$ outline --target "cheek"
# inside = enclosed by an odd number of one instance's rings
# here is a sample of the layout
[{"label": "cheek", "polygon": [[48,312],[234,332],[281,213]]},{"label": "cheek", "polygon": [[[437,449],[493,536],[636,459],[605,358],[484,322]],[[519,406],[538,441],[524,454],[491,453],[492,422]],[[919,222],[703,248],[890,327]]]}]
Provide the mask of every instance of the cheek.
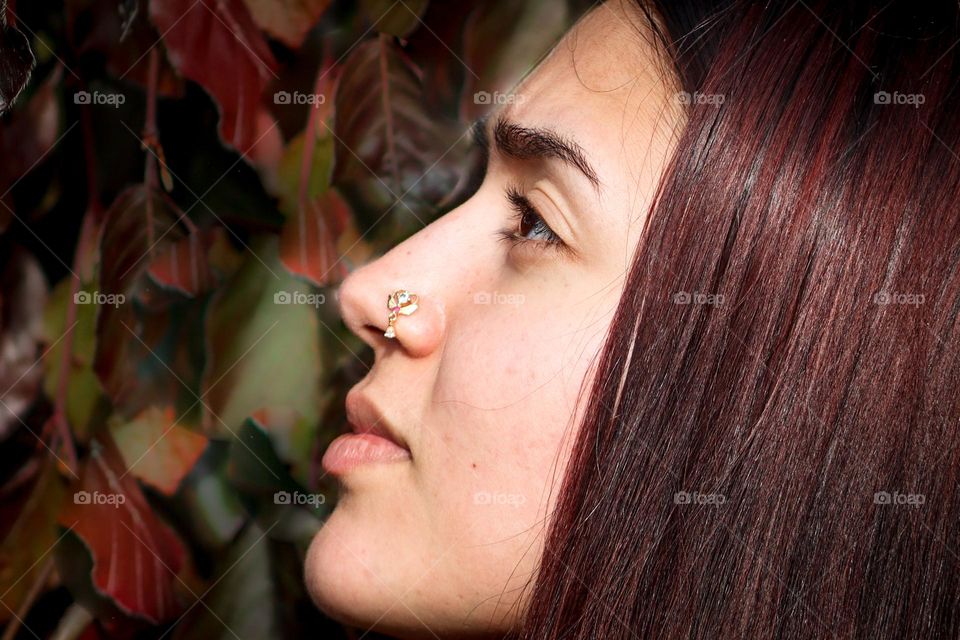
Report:
[{"label": "cheek", "polygon": [[456,537],[479,550],[477,559],[491,575],[491,584],[513,571],[521,559],[535,562],[538,556],[529,546],[538,539],[563,477],[564,465],[575,434],[576,419],[572,418],[579,390],[603,332],[596,324],[583,331],[584,318],[551,314],[546,306],[529,306],[497,318],[496,314],[474,315],[473,326],[462,323],[448,341],[436,383],[430,418],[429,457],[421,470],[425,487],[429,489],[429,508],[443,528],[440,537]]}]

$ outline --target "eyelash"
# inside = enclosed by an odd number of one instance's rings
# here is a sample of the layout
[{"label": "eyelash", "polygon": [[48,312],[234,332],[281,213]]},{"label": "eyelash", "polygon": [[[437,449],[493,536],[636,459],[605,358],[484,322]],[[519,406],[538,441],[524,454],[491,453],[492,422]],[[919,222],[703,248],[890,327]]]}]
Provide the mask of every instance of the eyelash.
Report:
[{"label": "eyelash", "polygon": [[[517,186],[508,186],[505,191],[505,196],[514,212],[512,219],[514,223],[513,227],[500,230],[497,234],[501,240],[510,243],[511,248],[521,245],[538,249],[546,250],[551,249],[563,250],[568,247],[550,227],[542,216]],[[525,220],[531,227],[531,231],[537,230],[541,233],[548,235],[546,239],[531,239],[520,233],[520,229]]]}]

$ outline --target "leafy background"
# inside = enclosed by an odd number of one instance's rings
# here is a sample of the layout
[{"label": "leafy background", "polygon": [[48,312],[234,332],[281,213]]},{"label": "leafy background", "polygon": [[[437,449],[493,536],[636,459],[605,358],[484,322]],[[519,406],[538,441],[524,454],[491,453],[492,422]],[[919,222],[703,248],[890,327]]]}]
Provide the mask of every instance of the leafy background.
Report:
[{"label": "leafy background", "polygon": [[[327,621],[310,603],[302,585],[302,562],[309,541],[336,500],[336,489],[317,467],[320,453],[342,427],[342,395],[368,370],[371,355],[337,318],[332,289],[353,267],[375,256],[467,198],[476,161],[468,126],[498,102],[477,97],[506,91],[542,57],[583,8],[565,0],[363,0],[356,2],[315,0],[0,0],[0,480],[0,618],[8,638],[357,638],[366,634]],[[319,496],[313,505],[281,503],[277,492]],[[82,503],[82,493],[109,495],[119,504]]]}]

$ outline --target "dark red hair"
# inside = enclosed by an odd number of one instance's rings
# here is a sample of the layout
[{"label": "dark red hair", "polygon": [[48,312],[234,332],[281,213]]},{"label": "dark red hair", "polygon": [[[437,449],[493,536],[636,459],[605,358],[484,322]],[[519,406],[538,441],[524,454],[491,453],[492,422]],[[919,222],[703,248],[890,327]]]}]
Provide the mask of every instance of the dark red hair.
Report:
[{"label": "dark red hair", "polygon": [[956,2],[762,2],[692,3],[671,0],[649,10],[684,89],[689,118],[648,219],[587,402],[586,413],[552,518],[521,638],[960,638],[960,324],[960,95],[960,11]]}]

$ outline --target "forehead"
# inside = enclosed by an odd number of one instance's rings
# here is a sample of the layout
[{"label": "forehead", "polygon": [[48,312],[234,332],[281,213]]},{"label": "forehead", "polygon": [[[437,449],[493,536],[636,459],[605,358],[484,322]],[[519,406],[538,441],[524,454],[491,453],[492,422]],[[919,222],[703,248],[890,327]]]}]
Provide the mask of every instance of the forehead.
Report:
[{"label": "forehead", "polygon": [[[518,99],[504,110],[503,117],[526,126],[550,128],[569,136],[581,145],[598,168],[603,183],[656,179],[660,174],[660,164],[655,161],[665,153],[682,117],[682,111],[674,97],[677,90],[668,62],[654,45],[652,31],[639,10],[626,0],[610,0],[592,10],[570,30],[547,57],[516,89]],[[652,161],[642,161],[652,153]]]},{"label": "forehead", "polygon": [[630,0],[608,0],[595,8],[574,25],[541,64],[522,82],[517,92],[525,98],[512,106],[510,116],[518,116],[534,105],[538,110],[576,111],[577,101],[586,101],[579,108],[602,106],[603,102],[622,103],[629,93],[636,94],[633,106],[640,106],[645,95],[649,93],[650,101],[671,96],[676,89],[663,53],[654,46],[653,34],[645,18]]}]

